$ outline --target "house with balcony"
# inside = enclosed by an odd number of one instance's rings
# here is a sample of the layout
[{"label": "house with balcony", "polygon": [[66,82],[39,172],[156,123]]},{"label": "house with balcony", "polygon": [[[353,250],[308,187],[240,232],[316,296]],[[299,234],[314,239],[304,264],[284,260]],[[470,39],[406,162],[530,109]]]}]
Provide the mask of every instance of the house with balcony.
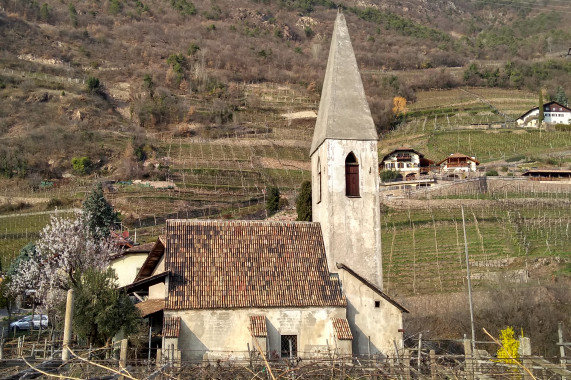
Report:
[{"label": "house with balcony", "polygon": [[461,153],[453,153],[436,164],[440,167],[440,171],[444,173],[464,173],[475,172],[477,171],[477,167],[480,163],[477,161],[475,157],[471,157]]},{"label": "house with balcony", "polygon": [[380,170],[388,170],[400,172],[402,176],[403,180],[407,180],[418,179],[421,174],[428,174],[429,168],[434,162],[425,158],[423,154],[411,148],[402,147],[396,149],[384,156],[380,164]]}]

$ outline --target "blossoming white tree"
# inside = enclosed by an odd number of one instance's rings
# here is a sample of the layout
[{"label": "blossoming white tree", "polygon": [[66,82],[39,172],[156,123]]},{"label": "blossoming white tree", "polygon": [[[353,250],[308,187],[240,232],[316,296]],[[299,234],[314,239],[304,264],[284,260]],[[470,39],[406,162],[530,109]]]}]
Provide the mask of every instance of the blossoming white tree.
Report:
[{"label": "blossoming white tree", "polygon": [[21,293],[27,290],[35,290],[35,297],[38,304],[51,303],[50,300],[59,300],[62,293],[77,285],[81,274],[87,270],[92,269],[102,270],[108,265],[110,257],[118,252],[118,248],[110,238],[101,238],[94,235],[88,226],[86,215],[79,214],[74,218],[63,218],[53,217],[48,225],[42,230],[34,252],[28,260],[20,262],[12,278],[12,291]]}]

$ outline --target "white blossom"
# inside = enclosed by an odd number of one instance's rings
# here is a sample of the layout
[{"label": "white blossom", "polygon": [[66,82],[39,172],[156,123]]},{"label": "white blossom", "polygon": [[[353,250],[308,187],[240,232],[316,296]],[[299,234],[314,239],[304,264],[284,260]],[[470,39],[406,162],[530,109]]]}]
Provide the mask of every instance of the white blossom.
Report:
[{"label": "white blossom", "polygon": [[73,218],[53,217],[48,225],[41,231],[39,239],[36,243],[36,253],[28,261],[22,262],[13,278],[13,291],[21,293],[26,290],[32,289],[36,291],[36,300],[40,303],[50,304],[61,298],[61,293],[72,287],[78,280],[81,273],[88,269],[104,269],[108,264],[111,256],[117,253],[119,249],[115,241],[110,238],[97,238],[91,233],[86,221],[85,215],[80,214]]}]

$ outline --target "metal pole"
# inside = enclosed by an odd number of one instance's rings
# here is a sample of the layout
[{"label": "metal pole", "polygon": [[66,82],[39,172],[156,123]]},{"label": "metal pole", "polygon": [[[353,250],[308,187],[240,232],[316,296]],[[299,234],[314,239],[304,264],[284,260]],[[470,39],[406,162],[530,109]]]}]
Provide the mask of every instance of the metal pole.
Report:
[{"label": "metal pole", "polygon": [[[558,324],[558,334],[560,350],[560,363],[562,368],[566,370],[567,368],[567,361],[565,355],[565,348],[563,338],[563,325],[561,321]],[[562,377],[563,380],[567,379],[565,378],[567,377]]]},{"label": "metal pole", "polygon": [[421,363],[421,357],[422,339],[422,333],[420,333],[419,336],[418,346],[418,350],[417,365],[418,371],[420,371]]},{"label": "metal pole", "polygon": [[464,211],[463,205],[461,205],[463,228],[464,239],[465,251],[466,265],[468,288],[469,302],[470,314],[471,326],[472,342],[471,347],[472,345],[472,353],[476,352],[475,351],[475,330],[474,326],[473,305],[470,270],[469,259],[466,229]]},{"label": "metal pole", "polygon": [[66,361],[69,360],[70,353],[69,350],[69,345],[71,344],[72,332],[73,301],[74,296],[73,293],[73,289],[69,289],[67,294],[66,311],[65,316],[64,331],[62,353],[62,361]]},{"label": "metal pole", "polygon": [[151,352],[152,346],[151,348],[152,338],[152,326],[149,326],[148,346],[148,365],[150,365],[151,359]]}]

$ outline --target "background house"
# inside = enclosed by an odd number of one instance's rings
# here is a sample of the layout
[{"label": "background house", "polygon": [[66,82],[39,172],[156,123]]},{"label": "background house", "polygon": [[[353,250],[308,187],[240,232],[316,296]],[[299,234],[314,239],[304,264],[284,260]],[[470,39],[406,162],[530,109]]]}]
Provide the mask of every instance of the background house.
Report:
[{"label": "background house", "polygon": [[477,171],[477,167],[480,163],[474,158],[461,153],[454,153],[437,163],[440,168],[441,172],[446,173],[464,173],[475,172]]},{"label": "background house", "polygon": [[[543,122],[547,124],[571,124],[571,109],[554,101],[543,104],[544,118]],[[517,125],[521,127],[538,127],[539,109],[540,108],[536,107],[525,113],[516,120]]]},{"label": "background house", "polygon": [[542,181],[571,181],[571,170],[561,169],[550,169],[547,168],[543,169],[531,169],[521,174],[533,180]]},{"label": "background house", "polygon": [[381,162],[380,167],[381,170],[390,170],[399,172],[402,174],[403,180],[418,179],[421,174],[427,174],[429,170],[430,165],[434,163],[433,161],[426,159],[422,153],[410,148],[402,147],[404,148],[398,148],[384,156]]},{"label": "background house", "polygon": [[114,269],[118,279],[118,283],[119,287],[122,287],[132,283],[146,259],[151,249],[155,243],[148,243],[145,244],[134,246],[127,248],[119,254],[111,258],[109,266]]}]

